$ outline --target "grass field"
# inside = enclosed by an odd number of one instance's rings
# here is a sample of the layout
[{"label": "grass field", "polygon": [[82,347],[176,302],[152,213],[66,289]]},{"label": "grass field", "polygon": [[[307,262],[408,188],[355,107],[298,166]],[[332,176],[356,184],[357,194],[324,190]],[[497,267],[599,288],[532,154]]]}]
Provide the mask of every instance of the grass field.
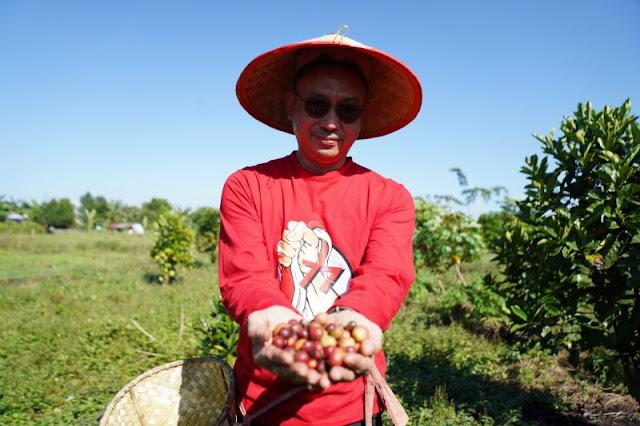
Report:
[{"label": "grass field", "polygon": [[[179,280],[171,285],[158,285],[156,278],[157,271],[149,256],[151,238],[121,234],[79,233],[0,235],[0,313],[2,317],[0,332],[0,424],[96,424],[109,401],[124,385],[147,369],[173,360],[204,355],[200,319],[210,313],[210,301],[218,297],[216,268],[203,256],[192,270],[183,271]],[[428,283],[436,278],[423,275],[384,338],[389,363],[389,382],[409,412],[412,425],[634,424],[640,419],[635,402],[620,393],[621,388],[604,388],[588,376],[567,370],[560,359],[535,350],[523,354],[511,347],[489,327],[476,327],[445,308],[437,288]],[[493,267],[486,258],[464,269],[468,282],[480,277]],[[443,278],[444,284],[450,287],[452,276]]]}]

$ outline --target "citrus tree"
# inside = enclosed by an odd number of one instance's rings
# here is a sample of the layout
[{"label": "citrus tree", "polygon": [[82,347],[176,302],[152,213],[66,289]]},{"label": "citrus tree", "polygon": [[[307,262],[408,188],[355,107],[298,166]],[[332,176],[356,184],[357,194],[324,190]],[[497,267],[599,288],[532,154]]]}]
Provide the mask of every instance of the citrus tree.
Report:
[{"label": "citrus tree", "polygon": [[631,394],[640,400],[640,130],[637,117],[630,115],[632,103],[628,100],[618,108],[605,107],[602,111],[595,111],[591,104],[579,104],[574,117],[565,117],[561,125],[562,136],[557,137],[552,133],[545,137],[534,135],[541,143],[544,156],[531,155],[522,170],[527,177],[526,198],[518,203],[517,219],[493,248],[506,278],[501,287],[512,312],[513,330],[520,330],[549,348],[567,347],[576,360],[580,350],[602,347],[614,350],[623,365],[626,383]]},{"label": "citrus tree", "polygon": [[190,250],[190,247],[194,240],[194,234],[183,214],[175,212],[169,212],[159,216],[155,225],[155,241],[151,251],[151,256],[161,269],[162,273],[160,280],[162,282],[170,282],[174,280],[180,267],[191,267],[194,263],[194,257]]}]

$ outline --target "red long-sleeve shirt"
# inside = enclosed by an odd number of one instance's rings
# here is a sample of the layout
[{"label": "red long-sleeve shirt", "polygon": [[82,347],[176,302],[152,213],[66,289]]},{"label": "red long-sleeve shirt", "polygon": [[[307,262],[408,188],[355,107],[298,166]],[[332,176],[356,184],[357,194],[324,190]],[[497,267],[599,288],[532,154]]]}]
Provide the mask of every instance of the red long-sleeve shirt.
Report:
[{"label": "red long-sleeve shirt", "polygon": [[[317,176],[299,166],[294,152],[286,157],[235,172],[225,182],[221,203],[221,231],[219,257],[219,280],[222,299],[229,313],[241,326],[237,360],[234,368],[241,402],[249,414],[294,386],[253,364],[250,339],[246,335],[247,318],[252,312],[276,305],[292,308],[310,319],[316,312],[336,306],[348,307],[360,313],[386,330],[403,302],[415,277],[412,249],[415,213],[412,197],[403,186],[354,163],[350,158],[341,169]],[[364,384],[361,378],[352,382],[338,383],[319,393],[302,392],[256,419],[259,423],[289,425],[335,425],[352,423],[364,418],[363,403]],[[387,367],[381,351],[374,359],[383,376]],[[289,246],[288,256],[279,258],[277,248]]]}]

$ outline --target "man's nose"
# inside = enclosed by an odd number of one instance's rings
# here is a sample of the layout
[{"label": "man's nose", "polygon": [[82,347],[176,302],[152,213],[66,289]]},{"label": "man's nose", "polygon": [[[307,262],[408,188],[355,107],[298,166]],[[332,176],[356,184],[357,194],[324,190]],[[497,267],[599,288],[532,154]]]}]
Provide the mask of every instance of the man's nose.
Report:
[{"label": "man's nose", "polygon": [[336,113],[335,107],[331,107],[327,114],[322,118],[320,123],[322,127],[328,130],[334,130],[339,129],[340,121]]}]

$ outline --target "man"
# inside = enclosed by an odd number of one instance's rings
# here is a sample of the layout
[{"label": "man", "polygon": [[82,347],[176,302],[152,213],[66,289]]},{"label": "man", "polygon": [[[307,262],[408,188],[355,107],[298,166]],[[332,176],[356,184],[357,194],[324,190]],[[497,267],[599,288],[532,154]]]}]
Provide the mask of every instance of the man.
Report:
[{"label": "man", "polygon": [[[388,328],[414,280],[412,245],[415,212],[412,197],[404,187],[354,163],[347,154],[356,140],[385,135],[410,123],[422,105],[420,84],[409,68],[390,55],[336,34],[278,48],[259,56],[246,67],[237,82],[237,94],[241,104],[252,116],[268,125],[295,135],[298,149],[286,157],[238,171],[228,178],[222,193],[219,279],[222,299],[231,316],[242,326],[235,369],[241,412],[251,418],[252,424],[287,425],[345,425],[371,423],[371,414],[378,425],[383,405],[376,399],[367,406],[364,395],[372,377],[383,376],[387,366],[382,351],[382,331]],[[292,355],[270,344],[272,331],[278,324],[294,319],[312,319],[320,312],[329,312],[333,322],[344,324],[352,320],[369,329],[373,357],[353,353],[345,356],[344,364],[322,374],[293,359]],[[290,397],[301,383],[308,388]]]}]

